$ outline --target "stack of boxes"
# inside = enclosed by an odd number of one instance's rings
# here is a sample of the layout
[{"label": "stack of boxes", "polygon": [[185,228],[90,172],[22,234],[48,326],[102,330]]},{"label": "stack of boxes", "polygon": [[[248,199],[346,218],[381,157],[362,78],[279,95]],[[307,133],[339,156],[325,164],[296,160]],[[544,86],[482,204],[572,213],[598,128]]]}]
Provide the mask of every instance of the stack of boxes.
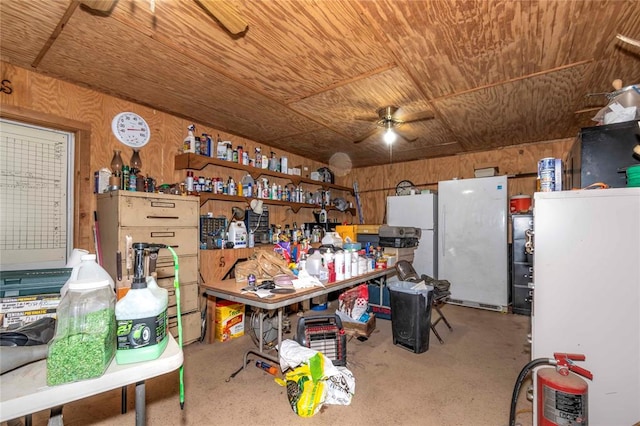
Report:
[{"label": "stack of boxes", "polygon": [[56,310],[61,298],[60,290],[71,274],[71,268],[13,271],[0,271],[0,328],[16,328],[45,317],[56,318]]}]

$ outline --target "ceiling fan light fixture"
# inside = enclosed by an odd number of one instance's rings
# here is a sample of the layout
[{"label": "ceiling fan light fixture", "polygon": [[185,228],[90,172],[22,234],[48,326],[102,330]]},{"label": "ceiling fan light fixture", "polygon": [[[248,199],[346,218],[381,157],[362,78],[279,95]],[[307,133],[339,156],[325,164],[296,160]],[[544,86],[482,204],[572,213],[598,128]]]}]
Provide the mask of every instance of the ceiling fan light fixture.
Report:
[{"label": "ceiling fan light fixture", "polygon": [[388,127],[385,131],[383,138],[384,142],[389,145],[395,142],[397,138],[396,134],[391,127]]}]

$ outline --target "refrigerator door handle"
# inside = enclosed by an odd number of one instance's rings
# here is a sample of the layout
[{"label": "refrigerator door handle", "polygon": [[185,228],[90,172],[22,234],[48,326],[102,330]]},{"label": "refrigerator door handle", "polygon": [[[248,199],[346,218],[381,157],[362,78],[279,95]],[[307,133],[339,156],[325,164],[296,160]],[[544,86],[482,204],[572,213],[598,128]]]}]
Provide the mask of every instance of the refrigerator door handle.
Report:
[{"label": "refrigerator door handle", "polygon": [[442,228],[443,230],[441,234],[442,236],[442,257],[444,258],[445,254],[445,250],[446,232],[446,205],[447,204],[443,205],[442,214]]}]

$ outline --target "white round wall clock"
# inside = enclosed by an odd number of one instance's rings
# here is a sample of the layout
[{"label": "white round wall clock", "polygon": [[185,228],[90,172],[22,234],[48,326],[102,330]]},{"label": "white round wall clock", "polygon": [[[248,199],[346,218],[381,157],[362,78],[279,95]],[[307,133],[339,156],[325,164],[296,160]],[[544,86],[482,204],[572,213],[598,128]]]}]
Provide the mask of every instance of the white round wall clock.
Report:
[{"label": "white round wall clock", "polygon": [[147,144],[150,138],[150,128],[146,121],[138,114],[131,112],[121,112],[114,117],[112,121],[112,130],[117,139],[122,143],[133,148],[140,148]]}]

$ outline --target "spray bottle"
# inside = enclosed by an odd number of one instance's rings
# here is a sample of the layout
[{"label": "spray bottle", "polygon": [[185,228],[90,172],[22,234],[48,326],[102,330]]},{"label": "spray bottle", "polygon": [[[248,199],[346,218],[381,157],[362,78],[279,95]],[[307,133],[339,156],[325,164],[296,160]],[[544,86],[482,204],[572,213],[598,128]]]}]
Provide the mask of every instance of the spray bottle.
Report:
[{"label": "spray bottle", "polygon": [[[135,259],[134,270],[134,277],[130,289],[125,296],[116,303],[115,312],[117,331],[117,341],[116,360],[118,364],[126,364],[156,359],[162,354],[168,344],[168,319],[167,315],[168,299],[168,293],[166,289],[158,287],[153,276],[145,279],[144,268],[144,252],[150,245],[146,243],[133,243]],[[148,286],[149,281],[153,282]]]},{"label": "spray bottle", "polygon": [[183,143],[183,152],[186,153],[195,153],[196,151],[195,146],[196,148],[196,142],[195,137],[193,132],[195,131],[195,126],[196,125],[192,124],[188,127],[188,134]]}]

